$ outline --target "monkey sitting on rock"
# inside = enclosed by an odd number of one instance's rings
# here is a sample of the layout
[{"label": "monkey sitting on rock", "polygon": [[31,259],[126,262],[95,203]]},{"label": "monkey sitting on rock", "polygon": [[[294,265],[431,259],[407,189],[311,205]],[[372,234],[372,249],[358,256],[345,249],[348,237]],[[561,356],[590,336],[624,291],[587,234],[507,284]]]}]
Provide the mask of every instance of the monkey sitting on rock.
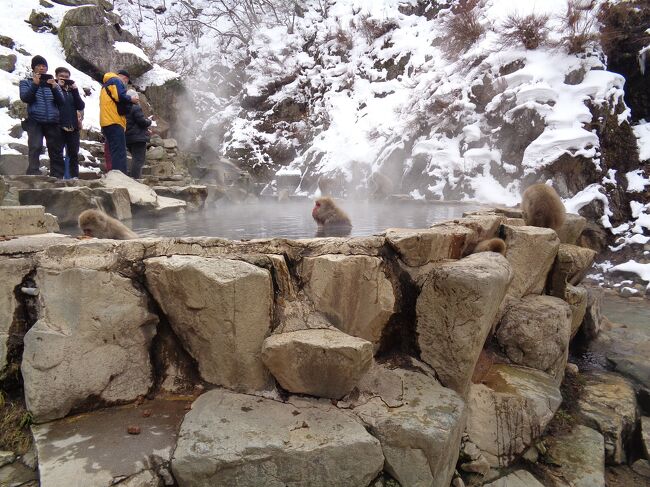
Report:
[{"label": "monkey sitting on rock", "polygon": [[492,238],[478,242],[474,248],[471,253],[487,252],[487,251],[499,253],[505,256],[506,250],[506,244],[504,240],[500,238]]},{"label": "monkey sitting on rock", "polygon": [[316,200],[312,212],[312,216],[318,225],[318,229],[316,235],[317,237],[336,236],[342,237],[350,234],[352,226],[350,219],[344,211],[340,209],[330,197],[321,197]]},{"label": "monkey sitting on rock", "polygon": [[566,210],[557,192],[550,186],[543,184],[534,184],[525,190],[521,204],[523,217],[526,225],[550,228],[557,231],[563,225],[566,215]]},{"label": "monkey sitting on rock", "polygon": [[79,227],[85,236],[99,238],[125,240],[138,238],[138,235],[118,220],[101,211],[94,209],[89,209],[82,212],[79,216],[78,221]]}]

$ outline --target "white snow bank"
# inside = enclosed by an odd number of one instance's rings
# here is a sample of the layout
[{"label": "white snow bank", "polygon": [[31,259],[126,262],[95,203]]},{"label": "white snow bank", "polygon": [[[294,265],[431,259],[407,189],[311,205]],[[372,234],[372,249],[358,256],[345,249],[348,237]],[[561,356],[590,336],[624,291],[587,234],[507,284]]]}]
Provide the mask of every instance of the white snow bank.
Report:
[{"label": "white snow bank", "polygon": [[145,61],[151,63],[149,57],[145,54],[143,50],[137,46],[129,42],[115,41],[113,47],[114,45],[115,50],[121,53],[128,53],[133,54]]},{"label": "white snow bank", "polygon": [[641,161],[645,161],[650,160],[650,123],[643,122],[633,127],[634,132],[637,139],[639,150],[639,157]]}]

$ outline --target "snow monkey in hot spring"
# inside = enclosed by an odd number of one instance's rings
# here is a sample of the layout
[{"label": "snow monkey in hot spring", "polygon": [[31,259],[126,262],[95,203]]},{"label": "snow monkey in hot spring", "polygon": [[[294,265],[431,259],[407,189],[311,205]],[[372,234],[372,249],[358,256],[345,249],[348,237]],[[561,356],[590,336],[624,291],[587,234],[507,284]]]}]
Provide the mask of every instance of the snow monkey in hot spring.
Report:
[{"label": "snow monkey in hot spring", "polygon": [[93,209],[89,209],[84,211],[79,215],[78,222],[80,228],[85,236],[100,238],[124,240],[138,238],[138,235],[131,230],[118,220],[101,211]]},{"label": "snow monkey in hot spring", "polygon": [[550,186],[543,184],[534,184],[524,191],[521,206],[522,212],[526,225],[550,228],[557,231],[564,224],[566,213],[565,208],[557,192]]},{"label": "snow monkey in hot spring", "polygon": [[352,224],[347,214],[337,206],[333,199],[329,197],[321,197],[316,200],[312,212],[312,216],[318,226],[316,237],[335,236],[347,236],[351,233]]}]

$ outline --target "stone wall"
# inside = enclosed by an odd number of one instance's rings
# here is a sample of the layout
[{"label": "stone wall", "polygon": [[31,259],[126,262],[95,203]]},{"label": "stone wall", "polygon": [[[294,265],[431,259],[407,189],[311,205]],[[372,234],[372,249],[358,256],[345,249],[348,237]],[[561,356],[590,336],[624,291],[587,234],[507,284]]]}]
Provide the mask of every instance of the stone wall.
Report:
[{"label": "stone wall", "polygon": [[[6,351],[24,294],[21,283],[29,274],[34,281],[35,315],[25,336],[21,367],[26,403],[36,426],[42,485],[65,485],[66,475],[85,485],[100,485],[87,469],[52,469],[50,431],[67,415],[122,404],[141,405],[145,398],[178,397],[196,401],[182,420],[178,437],[164,456],[144,451],[149,466],[126,473],[115,467],[104,467],[102,479],[126,479],[130,475],[173,476],[180,486],[218,485],[369,486],[378,478],[393,478],[403,486],[449,486],[455,471],[462,435],[465,451],[473,444],[474,466],[508,467],[541,436],[562,400],[559,390],[567,360],[569,341],[585,315],[587,295],[578,284],[594,254],[584,256],[575,245],[563,244],[552,230],[524,226],[521,220],[497,211],[487,211],[422,230],[391,229],[377,236],[296,240],[264,239],[239,242],[213,238],[163,238],[122,241],[77,239],[66,237],[21,237],[0,243],[0,270],[8,294],[0,327],[0,365],[14,359]],[[508,247],[505,256],[490,252],[466,255],[479,239],[502,236]],[[542,295],[552,285],[553,296]]]}]

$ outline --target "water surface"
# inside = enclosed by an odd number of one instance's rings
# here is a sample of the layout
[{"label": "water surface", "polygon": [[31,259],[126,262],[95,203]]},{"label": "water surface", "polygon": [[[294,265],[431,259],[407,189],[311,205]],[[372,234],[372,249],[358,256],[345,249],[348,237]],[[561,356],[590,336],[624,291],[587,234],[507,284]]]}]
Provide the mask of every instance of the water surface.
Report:
[{"label": "water surface", "polygon": [[[300,238],[310,238],[315,236],[317,227],[311,216],[313,204],[311,200],[306,199],[301,201],[275,202],[266,202],[262,201],[236,204],[223,203],[202,211],[156,217],[135,215],[130,225],[137,234],[143,237],[164,236],[168,237],[199,236],[220,237],[230,239],[246,239],[271,237]],[[377,201],[343,201],[339,204],[349,215],[353,225],[351,236],[365,236],[379,233],[390,227],[415,228],[426,228],[435,223],[461,217],[463,212],[478,209],[480,205],[472,203],[395,202]]]}]

